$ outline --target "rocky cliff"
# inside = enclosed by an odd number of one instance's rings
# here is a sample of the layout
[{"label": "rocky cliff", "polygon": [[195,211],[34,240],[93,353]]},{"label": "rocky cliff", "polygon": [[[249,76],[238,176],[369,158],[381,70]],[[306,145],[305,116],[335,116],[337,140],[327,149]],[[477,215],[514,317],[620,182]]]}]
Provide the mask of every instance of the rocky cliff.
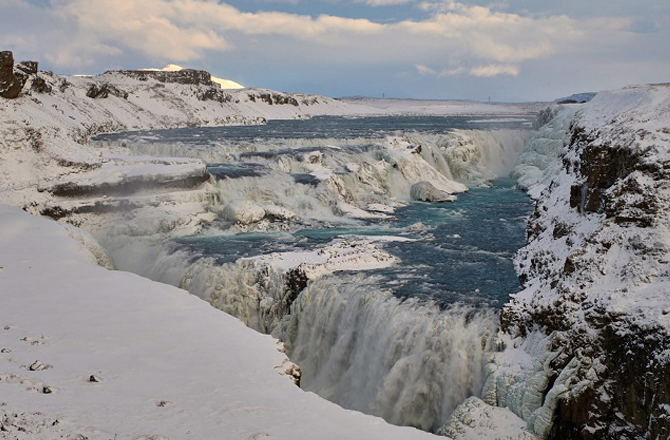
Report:
[{"label": "rocky cliff", "polygon": [[516,340],[508,341],[507,354],[499,354],[490,385],[497,404],[508,407],[528,421],[530,428],[542,437],[552,439],[668,439],[670,435],[670,250],[670,85],[653,85],[601,93],[576,114],[560,156],[561,166],[539,198],[528,225],[528,245],[519,253],[517,264],[525,289],[513,297],[502,313],[503,328]]}]

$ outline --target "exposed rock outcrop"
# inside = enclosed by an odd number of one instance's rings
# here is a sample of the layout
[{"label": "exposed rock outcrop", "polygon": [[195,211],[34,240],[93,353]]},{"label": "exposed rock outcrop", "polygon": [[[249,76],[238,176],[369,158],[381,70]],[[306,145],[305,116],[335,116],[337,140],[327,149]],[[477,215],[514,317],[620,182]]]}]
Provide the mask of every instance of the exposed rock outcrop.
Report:
[{"label": "exposed rock outcrop", "polygon": [[38,62],[36,61],[20,61],[16,66],[16,70],[19,72],[23,73],[25,75],[33,75],[38,73]]},{"label": "exposed rock outcrop", "polygon": [[[253,102],[263,102],[269,105],[288,105],[299,106],[300,104],[296,97],[285,93],[262,90],[252,90],[247,90],[246,94],[248,99]],[[304,98],[302,100],[303,105],[312,105],[319,101],[314,97]]]},{"label": "exposed rock outcrop", "polygon": [[30,86],[30,90],[36,92],[36,93],[49,94],[53,92],[53,87],[46,82],[45,79],[39,76],[35,76]]},{"label": "exposed rock outcrop", "polygon": [[198,93],[198,99],[202,101],[216,101],[222,103],[230,102],[233,101],[233,97],[228,93],[224,91],[217,86],[212,86]]},{"label": "exposed rock outcrop", "polygon": [[[115,175],[108,178],[95,176],[90,180],[83,179],[69,182],[59,183],[47,189],[53,195],[59,197],[69,197],[120,196],[124,196],[154,189],[193,189],[208,181],[210,177],[204,164],[192,163],[186,172],[172,174],[168,163],[165,163],[165,174],[155,173],[147,168],[146,174],[124,175],[122,167],[119,175]],[[99,171],[92,171],[91,174],[103,174],[106,166],[102,166]]]},{"label": "exposed rock outcrop", "polygon": [[25,80],[17,76],[14,71],[14,62],[13,53],[9,51],[0,52],[0,97],[10,99],[17,98],[24,84]]},{"label": "exposed rock outcrop", "polygon": [[178,71],[131,70],[111,71],[104,72],[107,74],[119,74],[143,81],[151,79],[164,83],[173,83],[187,85],[197,85],[214,86],[211,78],[211,74],[205,71],[192,69],[183,69]]},{"label": "exposed rock outcrop", "polygon": [[86,95],[90,98],[97,99],[102,99],[107,98],[110,94],[117,97],[124,99],[128,99],[128,93],[116,87],[109,84],[105,84],[99,85],[95,84],[91,84],[87,91]]}]

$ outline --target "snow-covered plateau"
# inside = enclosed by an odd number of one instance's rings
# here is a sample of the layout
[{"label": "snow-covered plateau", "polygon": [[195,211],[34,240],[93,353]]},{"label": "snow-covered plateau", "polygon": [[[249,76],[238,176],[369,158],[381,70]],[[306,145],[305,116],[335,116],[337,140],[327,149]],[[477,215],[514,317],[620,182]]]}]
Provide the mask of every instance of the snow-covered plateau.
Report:
[{"label": "snow-covered plateau", "polygon": [[[653,85],[599,93],[587,104],[555,106],[541,113],[538,130],[455,130],[446,135],[401,135],[334,145],[329,139],[267,145],[260,152],[254,144],[209,144],[196,154],[178,143],[142,143],[143,133],[120,142],[90,139],[99,133],[184,127],[263,124],[273,119],[306,119],[317,115],[359,116],[398,114],[474,115],[519,118],[539,112],[539,105],[493,105],[439,101],[343,100],[254,89],[223,90],[202,71],[117,71],[91,77],[66,77],[38,71],[36,63],[7,63],[12,54],[3,51],[0,72],[0,320],[0,439],[110,439],[429,438],[435,435],[342,408],[296,386],[302,380],[331,400],[396,423],[420,427],[454,439],[664,439],[670,437],[670,298],[670,234],[668,230],[670,142],[670,85]],[[528,242],[515,259],[524,288],[499,311],[439,310],[418,302],[371,294],[376,280],[363,272],[397,263],[383,246],[404,237],[339,238],[314,249],[269,253],[222,264],[212,257],[193,261],[164,246],[165,239],[220,232],[212,224],[224,224],[228,232],[273,233],[388,218],[410,200],[442,201],[510,172],[536,201],[528,226]],[[355,283],[341,284],[327,275],[356,268]],[[183,290],[111,268],[126,270],[187,289]],[[398,335],[412,336],[416,343],[399,344]],[[284,352],[311,373],[304,376]],[[346,356],[354,358],[348,371],[340,365]],[[248,327],[283,338],[285,345]],[[324,346],[323,339],[340,339],[338,346]],[[335,317],[345,335],[333,333]]]}]

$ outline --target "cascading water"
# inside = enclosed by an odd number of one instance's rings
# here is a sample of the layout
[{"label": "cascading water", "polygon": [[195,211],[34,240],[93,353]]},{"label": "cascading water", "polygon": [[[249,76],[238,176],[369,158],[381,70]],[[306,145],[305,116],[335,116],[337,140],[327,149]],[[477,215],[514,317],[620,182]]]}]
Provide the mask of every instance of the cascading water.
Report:
[{"label": "cascading water", "polygon": [[484,355],[492,350],[493,337],[497,328],[494,310],[462,305],[443,310],[431,304],[414,299],[402,301],[389,292],[380,290],[374,277],[357,276],[341,278],[323,278],[309,285],[294,304],[285,337],[288,355],[303,368],[302,387],[345,407],[380,416],[392,423],[433,431],[440,427],[458,404],[470,396],[480,394],[483,383]]},{"label": "cascading water", "polygon": [[[518,287],[512,263],[513,253],[524,243],[523,218],[529,210],[526,198],[507,184],[489,189],[473,189],[453,204],[412,204],[406,208],[412,184],[427,180],[438,188],[455,194],[467,189],[463,184],[488,186],[492,179],[509,173],[531,132],[515,126],[480,131],[465,118],[395,118],[418,131],[399,131],[378,119],[319,118],[312,120],[259,127],[220,128],[227,134],[217,138],[216,129],[195,129],[115,135],[99,140],[108,146],[119,145],[134,153],[199,157],[209,162],[219,200],[210,209],[221,214],[221,221],[211,225],[206,234],[143,246],[133,236],[124,243],[108,237],[103,241],[120,268],[181,286],[245,322],[248,326],[284,339],[289,356],[303,368],[303,386],[345,407],[381,416],[391,422],[433,431],[440,427],[459,403],[482,390],[484,357],[492,350],[497,324],[496,308]],[[252,205],[243,223],[228,215],[230,206],[241,200]],[[499,198],[499,207],[489,212],[481,207]]]}]

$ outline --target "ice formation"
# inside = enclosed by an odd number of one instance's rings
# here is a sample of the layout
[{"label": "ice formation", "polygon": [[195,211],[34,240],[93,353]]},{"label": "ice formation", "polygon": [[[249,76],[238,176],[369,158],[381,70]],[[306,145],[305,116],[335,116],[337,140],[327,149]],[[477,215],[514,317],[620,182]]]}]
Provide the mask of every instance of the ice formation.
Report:
[{"label": "ice formation", "polygon": [[[261,208],[274,207],[283,208],[284,215],[306,221],[340,221],[348,217],[374,217],[364,210],[369,206],[392,206],[399,201],[411,200],[411,187],[420,182],[428,182],[449,199],[448,195],[466,191],[466,184],[480,184],[509,172],[530,134],[524,130],[496,130],[491,132],[472,130],[456,130],[443,135],[411,134],[383,138],[325,139],[270,139],[261,143],[250,141],[229,143],[223,140],[204,146],[165,142],[143,142],[142,136],[114,141],[103,140],[98,143],[108,148],[121,148],[125,154],[149,154],[159,156],[182,156],[202,159],[210,163],[210,171],[215,177],[220,209],[234,202],[249,202]],[[246,225],[258,222],[266,217],[256,208],[256,215],[244,216],[244,221],[238,221],[229,208],[226,215],[235,223]]]}]

